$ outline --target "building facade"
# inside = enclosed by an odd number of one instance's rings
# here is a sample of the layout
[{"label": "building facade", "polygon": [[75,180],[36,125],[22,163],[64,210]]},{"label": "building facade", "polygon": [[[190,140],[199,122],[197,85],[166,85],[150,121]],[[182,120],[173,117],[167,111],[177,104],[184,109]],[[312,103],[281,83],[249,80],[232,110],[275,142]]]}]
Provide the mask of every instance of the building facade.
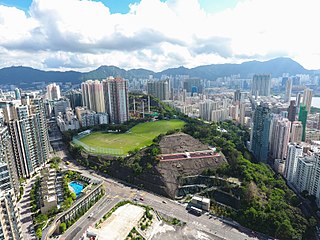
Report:
[{"label": "building facade", "polygon": [[303,127],[302,132],[302,141],[305,141],[306,137],[306,133],[307,121],[308,112],[305,105],[300,105],[299,115],[298,120],[299,121],[301,122]]},{"label": "building facade", "polygon": [[90,110],[97,112],[105,112],[105,105],[103,87],[101,82],[97,80],[93,81],[94,80],[86,80],[88,81],[82,83],[81,86],[82,96],[82,100],[83,106],[87,107]]},{"label": "building facade", "polygon": [[251,150],[255,158],[259,161],[263,162],[267,162],[269,150],[269,144],[270,124],[271,120],[270,119],[270,110],[268,107],[259,105],[256,109],[254,113],[253,120],[253,124],[251,136]]},{"label": "building facade", "polygon": [[156,81],[152,80],[154,81],[149,81],[147,84],[147,93],[161,100],[161,101],[165,100],[169,100],[170,94],[169,80],[164,80]]},{"label": "building facade", "polygon": [[302,104],[306,106],[306,109],[308,113],[310,113],[312,100],[312,90],[308,88],[305,88],[303,93],[303,97]]},{"label": "building facade", "polygon": [[254,75],[253,77],[251,91],[252,96],[270,96],[271,92],[271,75]]},{"label": "building facade", "polygon": [[302,139],[303,127],[302,123],[299,121],[296,121],[292,122],[291,132],[290,141],[290,142],[297,143],[301,143]]},{"label": "building facade", "polygon": [[291,143],[288,147],[288,152],[285,167],[285,176],[287,180],[291,183],[294,183],[294,179],[295,179],[298,161],[298,158],[303,156],[303,149],[300,145],[293,143]]},{"label": "building facade", "polygon": [[59,100],[61,96],[60,90],[60,86],[55,83],[54,83],[47,85],[47,99],[52,100]]},{"label": "building facade", "polygon": [[121,78],[110,78],[103,81],[102,82],[104,92],[105,106],[106,107],[105,111],[109,115],[110,123],[116,124],[120,124],[129,120],[129,110],[128,87],[128,82],[125,80]]}]

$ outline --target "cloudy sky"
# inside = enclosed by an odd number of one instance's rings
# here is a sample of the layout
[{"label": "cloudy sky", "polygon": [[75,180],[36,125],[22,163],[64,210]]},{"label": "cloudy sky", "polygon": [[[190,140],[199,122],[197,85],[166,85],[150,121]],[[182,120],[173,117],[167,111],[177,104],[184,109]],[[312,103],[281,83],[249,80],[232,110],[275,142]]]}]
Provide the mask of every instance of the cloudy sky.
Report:
[{"label": "cloudy sky", "polygon": [[320,69],[320,29],[318,24],[320,0],[140,0],[100,0],[0,0],[0,68],[15,65],[29,66],[41,69],[60,70],[73,69],[79,71],[85,71],[103,65],[115,65],[126,69],[135,68],[145,68],[158,71],[171,67],[183,66],[188,67],[217,63],[238,63],[249,60],[266,60],[281,56],[290,57],[309,69]]}]

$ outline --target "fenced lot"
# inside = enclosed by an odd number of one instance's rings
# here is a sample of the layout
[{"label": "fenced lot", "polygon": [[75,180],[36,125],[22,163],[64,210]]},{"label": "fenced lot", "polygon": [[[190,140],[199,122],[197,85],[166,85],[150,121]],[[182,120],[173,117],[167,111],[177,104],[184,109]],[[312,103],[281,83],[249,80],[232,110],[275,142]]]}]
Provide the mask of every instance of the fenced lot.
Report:
[{"label": "fenced lot", "polygon": [[169,130],[180,129],[183,127],[184,123],[183,121],[175,119],[171,120],[164,120],[152,122],[141,123],[135,126],[129,131],[125,133],[117,133],[95,132],[87,135],[80,138],[74,138],[73,143],[84,147],[86,151],[93,153],[99,154],[114,155],[119,156],[128,154],[128,152],[138,148],[139,149],[152,144],[152,140],[161,134],[168,132]]}]

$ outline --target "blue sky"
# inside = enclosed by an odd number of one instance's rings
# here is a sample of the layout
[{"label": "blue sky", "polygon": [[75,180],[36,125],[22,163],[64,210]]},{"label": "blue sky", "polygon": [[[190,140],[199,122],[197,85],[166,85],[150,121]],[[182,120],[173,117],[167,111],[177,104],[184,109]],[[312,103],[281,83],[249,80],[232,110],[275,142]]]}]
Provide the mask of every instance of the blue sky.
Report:
[{"label": "blue sky", "polygon": [[[231,8],[235,7],[239,0],[199,0],[200,5],[206,12],[211,13],[218,12],[223,10],[227,8]],[[129,10],[129,4],[134,3],[141,2],[138,0],[102,0],[99,2],[102,2],[109,8],[111,13],[121,13],[126,14]],[[28,11],[28,9],[32,1],[33,0],[0,0],[0,5],[13,6],[14,6],[25,11]],[[166,0],[162,0],[163,2]],[[98,1],[100,0],[95,0]]]},{"label": "blue sky", "polygon": [[[277,57],[290,57],[309,69],[320,69],[320,34],[314,29],[318,29],[316,17],[320,8],[320,0],[130,0],[96,0],[92,1],[70,0],[33,0],[32,14],[28,14],[32,0],[0,0],[0,68],[15,65],[22,65],[42,69],[87,71],[103,65],[115,65],[126,69],[137,68],[144,68],[157,71],[177,66],[193,67],[201,65],[224,63],[238,63],[254,60],[264,61]],[[136,2],[130,13],[128,5]]]}]

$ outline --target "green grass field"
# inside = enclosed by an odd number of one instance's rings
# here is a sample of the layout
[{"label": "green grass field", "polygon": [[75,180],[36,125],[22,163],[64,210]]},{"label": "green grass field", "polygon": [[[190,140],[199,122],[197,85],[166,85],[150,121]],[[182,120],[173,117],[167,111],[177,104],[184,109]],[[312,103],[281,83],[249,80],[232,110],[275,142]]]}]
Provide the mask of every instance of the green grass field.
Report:
[{"label": "green grass field", "polygon": [[106,148],[117,149],[122,150],[123,154],[121,155],[127,155],[129,151],[131,151],[137,148],[139,149],[152,144],[152,140],[161,134],[168,132],[169,130],[180,129],[184,126],[184,122],[180,120],[162,120],[160,121],[141,123],[135,126],[128,132],[119,134],[115,133],[95,132],[84,137],[78,140],[90,147],[97,149],[102,148]]}]

